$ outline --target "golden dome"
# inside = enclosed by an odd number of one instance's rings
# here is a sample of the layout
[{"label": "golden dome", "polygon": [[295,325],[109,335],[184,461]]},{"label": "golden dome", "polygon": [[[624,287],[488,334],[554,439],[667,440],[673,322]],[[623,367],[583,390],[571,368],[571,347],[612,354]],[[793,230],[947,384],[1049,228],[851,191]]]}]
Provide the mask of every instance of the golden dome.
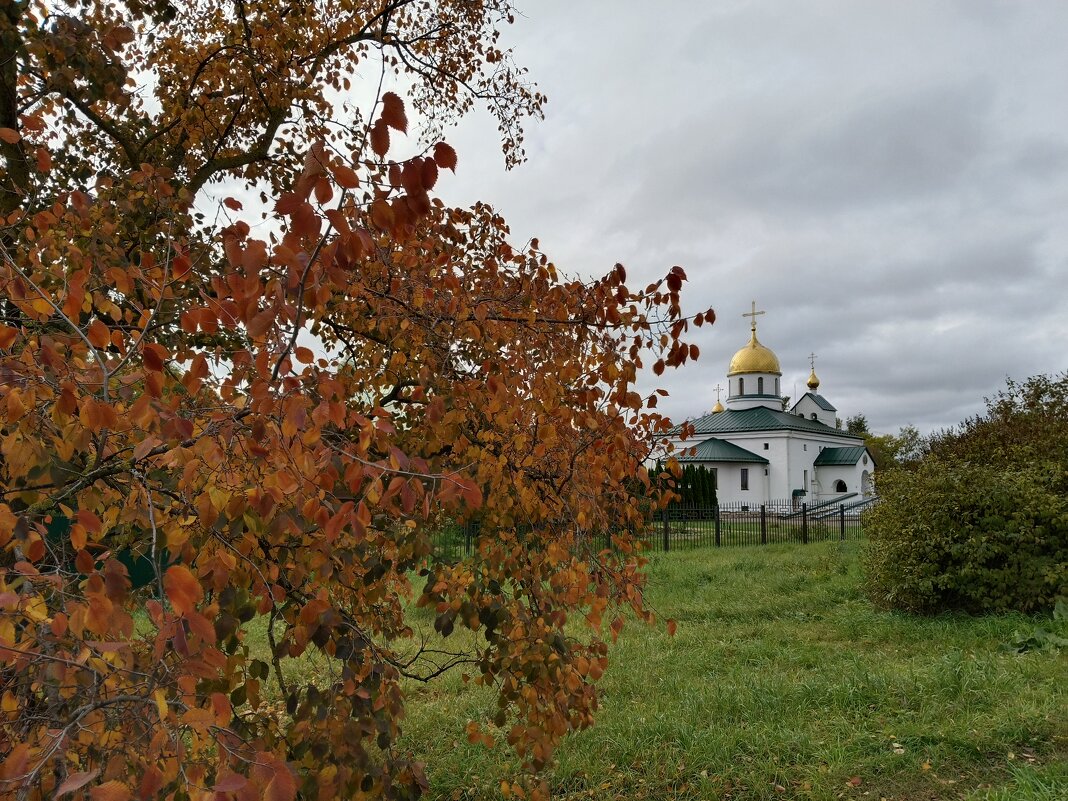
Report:
[{"label": "golden dome", "polygon": [[756,336],[755,326],[753,326],[749,343],[735,354],[731,360],[728,375],[755,373],[769,373],[781,376],[780,362],[772,351],[759,343]]},{"label": "golden dome", "polygon": [[819,380],[815,373],[813,368],[807,382],[809,389],[813,391],[817,390],[820,384]]},{"label": "golden dome", "polygon": [[722,412],[726,409],[718,399],[712,410],[711,410],[713,414]]}]

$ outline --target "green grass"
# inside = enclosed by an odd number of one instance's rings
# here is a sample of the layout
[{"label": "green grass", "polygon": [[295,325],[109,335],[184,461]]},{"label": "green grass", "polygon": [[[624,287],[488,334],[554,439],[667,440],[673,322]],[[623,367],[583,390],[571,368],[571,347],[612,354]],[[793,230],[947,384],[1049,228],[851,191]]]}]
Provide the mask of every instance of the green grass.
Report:
[{"label": "green grass", "polygon": [[[966,799],[970,801],[1044,801],[1068,797],[1068,651],[1043,650],[1017,654],[1006,648],[1016,633],[1041,622],[1023,615],[917,618],[875,611],[861,594],[857,543],[821,544],[694,551],[656,555],[649,568],[649,600],[663,616],[678,619],[677,636],[633,622],[611,652],[612,665],[601,683],[602,705],[595,728],[566,739],[547,775],[555,797],[573,799]],[[503,743],[491,749],[468,744],[462,730],[468,719],[484,720],[496,709],[491,693],[449,675],[435,685],[413,687],[402,745],[427,760],[432,798],[481,799],[499,797],[499,782],[518,772],[517,762]]]}]

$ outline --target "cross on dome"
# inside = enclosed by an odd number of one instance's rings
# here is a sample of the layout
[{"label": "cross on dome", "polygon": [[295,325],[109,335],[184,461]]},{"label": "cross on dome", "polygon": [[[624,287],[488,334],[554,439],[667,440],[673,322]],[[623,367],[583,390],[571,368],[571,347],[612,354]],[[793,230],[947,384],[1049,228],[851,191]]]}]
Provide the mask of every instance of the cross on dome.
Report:
[{"label": "cross on dome", "polygon": [[807,382],[807,385],[811,391],[815,392],[819,388],[820,382],[814,370],[814,364],[816,357],[815,353],[810,353],[810,360],[811,372]]},{"label": "cross on dome", "polygon": [[756,329],[756,317],[760,315],[764,315],[767,311],[757,311],[755,300],[751,304],[751,312],[742,314],[743,317],[751,317],[751,331],[755,333]]}]

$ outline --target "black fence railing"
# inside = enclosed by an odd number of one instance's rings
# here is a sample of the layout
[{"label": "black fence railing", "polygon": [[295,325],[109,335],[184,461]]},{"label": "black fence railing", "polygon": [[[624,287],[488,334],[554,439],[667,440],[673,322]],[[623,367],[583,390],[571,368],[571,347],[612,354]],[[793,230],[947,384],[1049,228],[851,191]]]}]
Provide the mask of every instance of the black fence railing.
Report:
[{"label": "black fence railing", "polygon": [[[862,511],[875,501],[870,498],[863,501],[836,503],[832,501],[812,504],[777,501],[760,504],[727,503],[709,507],[686,506],[674,504],[656,513],[650,521],[644,542],[647,550],[669,551],[711,547],[745,546],[859,539],[863,536]],[[480,528],[478,521],[451,524],[441,531],[434,541],[434,558],[443,561],[456,561],[476,551]],[[610,547],[609,537],[595,537],[605,547]]]},{"label": "black fence railing", "polygon": [[861,510],[869,504],[860,505],[823,503],[810,506],[806,503],[772,502],[763,504],[730,503],[709,507],[689,507],[673,505],[659,512],[651,523],[647,541],[648,548],[657,552],[698,548],[797,543],[802,544],[819,541],[858,539],[863,536]]}]

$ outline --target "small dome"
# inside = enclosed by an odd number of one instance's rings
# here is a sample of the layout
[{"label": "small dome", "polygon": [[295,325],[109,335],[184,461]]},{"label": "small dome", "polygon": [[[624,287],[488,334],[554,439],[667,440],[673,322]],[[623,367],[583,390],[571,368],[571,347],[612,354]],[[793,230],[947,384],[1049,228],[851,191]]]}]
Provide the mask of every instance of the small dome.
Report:
[{"label": "small dome", "polygon": [[809,389],[813,391],[817,390],[820,384],[819,380],[815,373],[813,368],[807,382]]},{"label": "small dome", "polygon": [[722,412],[726,409],[718,399],[712,410],[711,410],[713,414]]},{"label": "small dome", "polygon": [[731,360],[728,375],[756,373],[769,373],[781,376],[780,362],[772,351],[759,343],[754,327],[751,333],[751,338],[748,344],[737,352]]}]

